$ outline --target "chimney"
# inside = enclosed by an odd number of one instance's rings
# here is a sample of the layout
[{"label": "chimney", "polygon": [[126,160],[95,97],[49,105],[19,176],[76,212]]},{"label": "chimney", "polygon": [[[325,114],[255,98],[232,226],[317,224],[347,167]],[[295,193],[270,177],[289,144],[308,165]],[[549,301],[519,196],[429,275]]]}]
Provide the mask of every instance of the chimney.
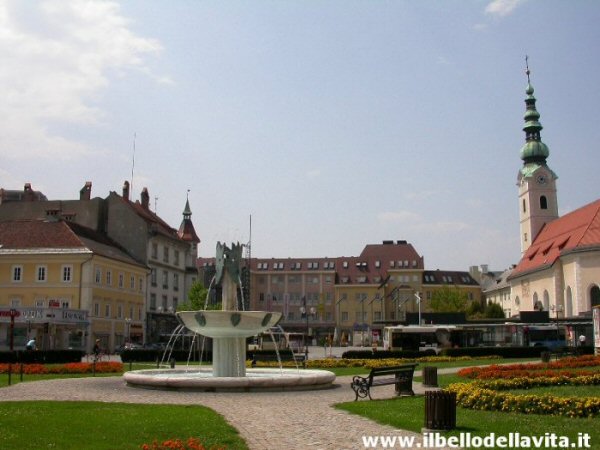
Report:
[{"label": "chimney", "polygon": [[489,269],[488,270],[488,265],[486,264],[482,264],[481,266],[481,270],[483,274],[487,274]]},{"label": "chimney", "polygon": [[90,200],[91,196],[91,194],[92,182],[88,181],[86,181],[84,186],[80,191],[80,200]]},{"label": "chimney", "polygon": [[130,186],[129,182],[127,181],[125,181],[123,185],[122,192],[122,197],[127,200],[129,200]]},{"label": "chimney", "polygon": [[24,191],[23,200],[26,201],[34,201],[35,199],[35,194],[31,187],[31,183],[25,183],[24,187]]},{"label": "chimney", "polygon": [[144,209],[149,209],[149,201],[150,197],[149,196],[148,189],[145,187],[144,187],[141,193],[141,204]]}]

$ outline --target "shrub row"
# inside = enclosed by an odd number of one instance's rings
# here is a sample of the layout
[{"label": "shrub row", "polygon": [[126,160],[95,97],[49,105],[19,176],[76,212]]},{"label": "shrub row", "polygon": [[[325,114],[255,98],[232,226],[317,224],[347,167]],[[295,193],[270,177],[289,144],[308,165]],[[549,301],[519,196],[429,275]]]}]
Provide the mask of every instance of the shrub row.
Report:
[{"label": "shrub row", "polygon": [[[152,362],[163,360],[163,354],[166,362],[167,358],[172,359],[174,358],[177,362],[184,362],[188,361],[188,357],[192,361],[199,361],[199,356],[198,352],[194,352],[191,356],[188,350],[173,350],[172,352],[168,352],[164,355],[164,350],[148,349],[127,349],[120,353],[122,363],[135,362]],[[209,351],[205,351],[202,356],[202,361],[207,362],[212,361],[212,353]]]},{"label": "shrub row", "polygon": [[77,350],[48,350],[20,351],[4,351],[0,352],[0,363],[28,363],[51,364],[74,362],[81,362],[82,358],[85,354],[83,351]]},{"label": "shrub row", "polygon": [[542,351],[549,351],[546,347],[541,346],[537,347],[520,347],[516,346],[506,347],[493,347],[473,347],[451,348],[443,349],[440,354],[447,356],[472,356],[472,357],[488,355],[496,355],[505,358],[517,358],[540,357]]},{"label": "shrub row", "polygon": [[541,378],[518,378],[506,380],[477,381],[470,383],[457,383],[449,385],[448,390],[456,392],[457,396],[457,404],[466,408],[478,410],[486,410],[532,414],[554,415],[572,417],[594,417],[600,415],[600,397],[559,397],[551,395],[518,395],[498,391],[512,389],[522,389],[541,386],[564,385],[600,385],[600,373],[589,376],[576,376],[572,377],[560,376]]},{"label": "shrub row", "polygon": [[435,350],[431,349],[424,351],[416,351],[404,350],[400,351],[380,350],[374,350],[371,349],[367,350],[350,350],[343,353],[341,358],[348,359],[388,359],[393,358],[398,359],[415,358],[431,356],[435,356],[436,354]]}]

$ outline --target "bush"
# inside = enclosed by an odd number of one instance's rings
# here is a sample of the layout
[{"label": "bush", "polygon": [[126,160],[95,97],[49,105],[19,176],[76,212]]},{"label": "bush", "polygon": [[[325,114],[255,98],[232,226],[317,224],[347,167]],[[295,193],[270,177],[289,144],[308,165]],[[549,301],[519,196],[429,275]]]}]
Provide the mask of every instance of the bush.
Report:
[{"label": "bush", "polygon": [[342,358],[347,359],[410,359],[433,356],[436,356],[436,352],[432,348],[424,351],[416,351],[404,350],[400,351],[378,350],[375,351],[371,350],[355,350],[347,351],[342,354]]},{"label": "bush", "polygon": [[473,357],[495,355],[505,358],[517,358],[540,357],[541,353],[549,350],[545,347],[539,346],[537,347],[473,347],[451,348],[443,349],[440,354],[447,356],[469,356]]},{"label": "bush", "polygon": [[34,351],[11,351],[0,352],[0,363],[16,363],[20,362],[25,363],[37,363],[42,364],[46,363],[51,364],[57,363],[80,362],[85,354],[82,350],[36,350]]},{"label": "bush", "polygon": [[[146,349],[126,349],[120,355],[123,363],[134,362],[152,362],[161,361],[163,358],[164,350]],[[173,350],[171,353],[167,352],[165,356],[165,362],[168,362],[167,358],[171,359],[173,358],[178,362],[187,362],[188,358],[192,361],[199,361],[198,352],[193,352],[190,358],[189,350]],[[212,353],[209,351],[205,351],[202,356],[202,361],[207,362],[212,361]]]}]

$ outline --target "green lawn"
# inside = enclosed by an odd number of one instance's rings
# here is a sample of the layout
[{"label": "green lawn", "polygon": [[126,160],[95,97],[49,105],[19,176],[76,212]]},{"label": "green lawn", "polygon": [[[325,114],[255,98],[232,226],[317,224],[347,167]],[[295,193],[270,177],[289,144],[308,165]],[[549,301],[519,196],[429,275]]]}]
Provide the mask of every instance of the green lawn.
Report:
[{"label": "green lawn", "polygon": [[140,449],[143,443],[151,444],[155,440],[160,442],[170,439],[186,440],[191,437],[199,438],[207,449],[214,445],[224,446],[229,450],[246,450],[247,446],[234,428],[227,424],[223,418],[211,410],[201,406],[154,405],[90,402],[69,402],[30,401],[26,402],[3,402],[0,411],[0,449],[34,449],[51,448],[64,450],[73,449],[99,450],[104,449]]},{"label": "green lawn", "polygon": [[[497,435],[507,435],[512,432],[517,432],[527,436],[542,436],[546,433],[550,432],[566,436],[573,440],[577,438],[578,432],[589,433],[593,448],[597,448],[593,444],[600,445],[600,417],[583,419],[551,416],[473,410],[457,407],[457,428],[445,434],[447,436],[457,435],[461,432],[469,432],[475,435],[486,436],[493,432]],[[347,402],[335,406],[340,409],[369,418],[377,422],[412,431],[420,432],[424,426],[424,396],[416,396],[382,400]],[[559,395],[555,391],[565,389],[564,394],[570,396],[579,396],[598,395],[598,387],[562,387],[542,388],[510,392],[540,393],[548,388],[552,394]],[[470,380],[454,375],[439,375],[438,380],[441,388],[456,382],[469,382]]]}]

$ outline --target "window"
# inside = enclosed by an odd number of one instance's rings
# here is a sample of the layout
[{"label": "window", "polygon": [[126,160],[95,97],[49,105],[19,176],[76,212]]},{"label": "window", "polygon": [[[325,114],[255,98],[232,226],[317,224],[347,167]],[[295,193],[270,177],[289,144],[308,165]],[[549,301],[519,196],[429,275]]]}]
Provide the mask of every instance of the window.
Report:
[{"label": "window", "polygon": [[35,301],[35,306],[41,308],[42,308],[46,306],[46,302],[44,298],[36,298]]},{"label": "window", "polygon": [[152,268],[151,271],[151,284],[153,287],[157,286],[157,270],[154,268]]},{"label": "window", "polygon": [[98,267],[96,267],[95,274],[95,282],[96,284],[100,284],[101,283],[102,275],[102,269]]},{"label": "window", "polygon": [[376,321],[381,321],[382,317],[382,315],[381,311],[374,311],[373,316],[373,320]]},{"label": "window", "polygon": [[178,297],[173,297],[173,306],[172,304],[173,311],[176,311],[177,310],[178,302]]},{"label": "window", "polygon": [[119,273],[118,282],[118,286],[119,288],[123,288],[124,286],[124,275],[123,273]]},{"label": "window", "polygon": [[72,280],[72,266],[68,265],[62,267],[62,281],[65,282],[71,282]]},{"label": "window", "polygon": [[163,270],[163,278],[162,282],[163,286],[164,289],[168,289],[168,272],[167,270]]},{"label": "window", "polygon": [[43,282],[47,281],[46,276],[47,278],[47,267],[45,266],[37,266],[37,276],[36,280],[39,282]]},{"label": "window", "polygon": [[151,256],[153,259],[157,259],[158,257],[158,245],[155,243],[152,244]]},{"label": "window", "polygon": [[112,284],[112,272],[109,270],[107,270],[106,275],[106,284],[109,286],[113,285]]},{"label": "window", "polygon": [[173,290],[178,291],[179,289],[179,275],[178,273],[174,273],[173,276]]},{"label": "window", "polygon": [[395,261],[391,260],[390,263],[390,267],[393,268],[395,267]]},{"label": "window", "polygon": [[168,263],[169,261],[169,247],[165,246],[164,245],[163,256],[163,262]]},{"label": "window", "polygon": [[131,275],[133,276],[130,276],[130,288],[131,290],[135,290],[135,276]]},{"label": "window", "polygon": [[19,298],[11,298],[10,301],[10,306],[13,307],[20,307],[21,305],[21,299]]},{"label": "window", "polygon": [[23,267],[21,266],[13,266],[12,271],[12,281],[15,282],[20,282],[22,281],[23,273]]},{"label": "window", "polygon": [[141,293],[143,289],[143,278],[140,277],[138,281],[138,289]]},{"label": "window", "polygon": [[108,305],[105,305],[105,316],[106,318],[110,318],[111,314],[111,308],[110,304],[106,304]]},{"label": "window", "polygon": [[333,321],[333,317],[332,313],[328,311],[328,312],[325,313],[325,320],[329,322]]},{"label": "window", "polygon": [[117,317],[118,319],[122,319],[123,317],[123,306],[119,304],[117,307]]},{"label": "window", "polygon": [[349,264],[348,265],[348,261],[344,261],[342,265],[343,265],[343,268],[348,268]]},{"label": "window", "polygon": [[174,250],[174,263],[177,267],[179,264],[179,250]]},{"label": "window", "polygon": [[540,208],[544,210],[548,209],[548,204],[546,196],[541,196],[540,199]]},{"label": "window", "polygon": [[155,293],[151,293],[150,298],[150,310],[155,310],[156,308],[156,295]]},{"label": "window", "polygon": [[100,313],[100,304],[96,302],[95,304],[94,302],[94,316],[99,317]]},{"label": "window", "polygon": [[167,295],[163,295],[162,298],[162,307],[163,311],[166,311],[167,309]]},{"label": "window", "polygon": [[344,322],[348,322],[349,314],[347,311],[342,311],[341,314],[341,321]]}]

